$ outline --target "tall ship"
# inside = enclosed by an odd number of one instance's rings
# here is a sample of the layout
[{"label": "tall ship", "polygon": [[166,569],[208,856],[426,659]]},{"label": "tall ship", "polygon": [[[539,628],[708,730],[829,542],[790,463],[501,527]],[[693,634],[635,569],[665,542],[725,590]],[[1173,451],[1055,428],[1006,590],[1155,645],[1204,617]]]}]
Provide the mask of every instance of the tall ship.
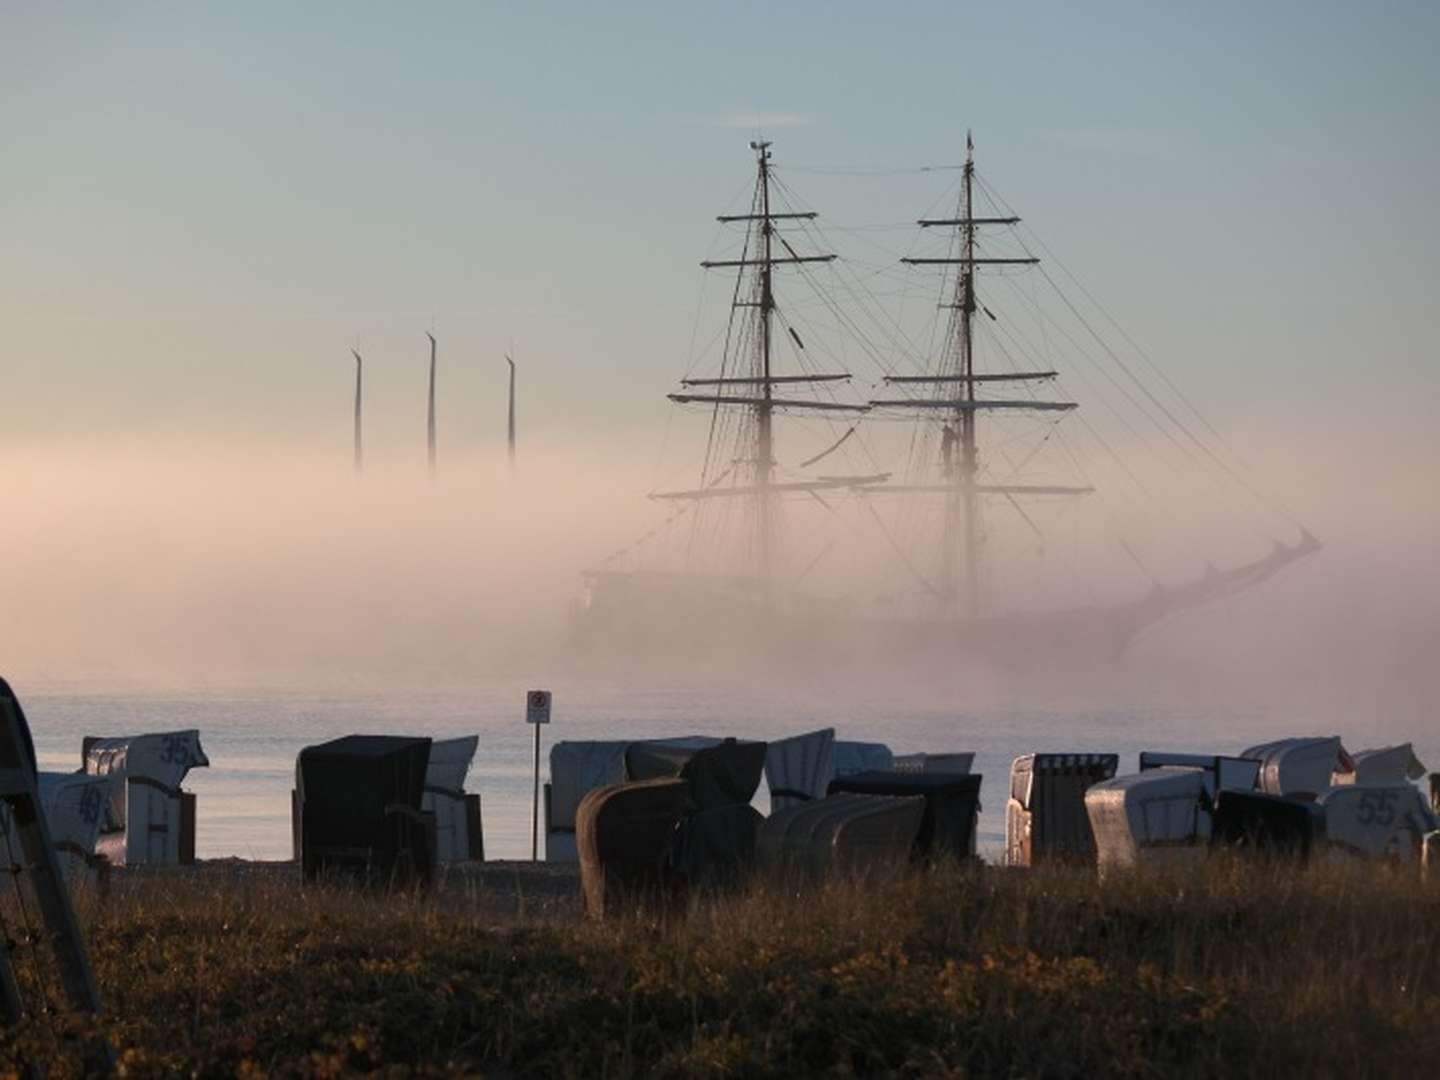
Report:
[{"label": "tall ship", "polygon": [[[813,656],[829,664],[867,659],[949,665],[979,662],[1009,667],[1104,662],[1121,655],[1138,636],[1168,618],[1254,587],[1321,546],[1305,529],[1221,570],[1206,559],[1188,576],[1162,581],[1122,536],[1109,537],[1144,579],[1097,599],[1093,581],[1071,591],[1050,587],[1043,573],[1006,574],[1006,554],[1054,548],[1048,534],[1098,493],[1068,434],[1081,403],[1060,392],[1064,352],[1077,349],[1095,373],[1089,385],[1117,389],[1156,430],[1164,451],[1210,467],[1220,480],[1258,496],[1198,411],[1189,422],[1097,336],[1090,345],[1040,313],[1038,332],[1027,332],[1010,312],[1036,314],[1036,292],[1021,283],[1042,264],[1014,212],[978,175],[969,135],[947,212],[918,219],[910,252],[862,273],[836,274],[838,254],[821,246],[817,212],[803,207],[776,171],[770,141],[752,141],[756,174],[748,202],[716,219],[735,234],[730,249],[701,263],[707,273],[726,276],[727,318],[668,399],[698,424],[699,467],[691,482],[649,492],[663,516],[643,537],[587,572],[573,622],[578,644],[588,649],[709,651],[717,655]],[[914,310],[917,288],[929,292],[917,327],[886,307],[897,294]],[[1135,475],[1095,427],[1079,420],[1123,474]],[[1093,323],[1061,293],[1061,301],[1093,336]]]}]

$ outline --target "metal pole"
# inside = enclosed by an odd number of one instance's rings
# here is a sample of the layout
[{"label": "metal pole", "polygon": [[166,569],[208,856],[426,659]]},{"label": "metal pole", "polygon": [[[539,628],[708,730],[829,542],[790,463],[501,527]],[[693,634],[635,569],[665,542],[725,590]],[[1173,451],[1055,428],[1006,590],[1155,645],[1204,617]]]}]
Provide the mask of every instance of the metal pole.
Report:
[{"label": "metal pole", "polygon": [[540,790],[541,725],[537,723],[532,725],[534,729],[534,756],[532,818],[532,862],[538,861],[539,794]]},{"label": "metal pole", "polygon": [[505,358],[509,366],[509,385],[508,408],[507,439],[509,463],[512,473],[514,469],[516,449],[516,425],[515,402],[516,380],[516,366],[512,357],[508,353]]},{"label": "metal pole", "polygon": [[356,364],[355,398],[354,405],[354,449],[353,453],[354,469],[357,474],[363,471],[362,412],[363,369],[363,359],[356,349],[352,351]]},{"label": "metal pole", "polygon": [[437,342],[433,334],[427,332],[430,344],[430,355],[427,409],[427,448],[429,469],[433,478],[436,467],[436,356]]}]

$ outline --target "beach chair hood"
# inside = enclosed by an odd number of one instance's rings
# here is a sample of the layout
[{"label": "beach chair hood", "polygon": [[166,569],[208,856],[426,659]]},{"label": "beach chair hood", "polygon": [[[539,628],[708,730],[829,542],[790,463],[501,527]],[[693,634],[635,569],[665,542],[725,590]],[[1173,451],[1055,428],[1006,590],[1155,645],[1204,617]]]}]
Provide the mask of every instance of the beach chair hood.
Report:
[{"label": "beach chair hood", "polygon": [[125,782],[130,779],[144,780],[160,787],[176,798],[182,783],[191,768],[210,766],[200,742],[198,729],[118,737],[84,739],[84,773],[111,778],[106,828],[119,828],[125,825]]},{"label": "beach chair hood", "polygon": [[770,742],[765,755],[764,774],[770,793],[770,804],[772,813],[803,802],[822,798],[834,773],[835,732],[833,728],[824,729]]}]

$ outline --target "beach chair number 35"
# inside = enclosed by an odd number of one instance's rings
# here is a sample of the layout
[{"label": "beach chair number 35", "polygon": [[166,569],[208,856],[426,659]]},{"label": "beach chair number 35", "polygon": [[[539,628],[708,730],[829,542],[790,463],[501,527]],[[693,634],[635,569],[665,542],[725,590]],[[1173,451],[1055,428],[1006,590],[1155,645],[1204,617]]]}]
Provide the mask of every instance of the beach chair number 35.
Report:
[{"label": "beach chair number 35", "polygon": [[168,764],[187,765],[191,764],[188,744],[186,739],[181,736],[167,736],[163,739],[160,759],[161,763]]},{"label": "beach chair number 35", "polygon": [[1398,792],[1388,792],[1366,792],[1360,796],[1356,813],[1356,819],[1359,824],[1368,826],[1374,824],[1387,828],[1395,822]]}]

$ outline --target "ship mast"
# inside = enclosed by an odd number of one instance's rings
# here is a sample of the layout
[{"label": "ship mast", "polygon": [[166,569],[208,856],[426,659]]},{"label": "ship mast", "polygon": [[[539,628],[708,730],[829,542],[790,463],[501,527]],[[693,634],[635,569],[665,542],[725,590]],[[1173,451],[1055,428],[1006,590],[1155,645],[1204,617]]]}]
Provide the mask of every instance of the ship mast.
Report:
[{"label": "ship mast", "polygon": [[887,487],[891,492],[937,491],[944,496],[939,597],[943,617],[972,619],[982,613],[982,505],[984,496],[1083,495],[1093,490],[1087,486],[1014,484],[981,484],[977,423],[981,411],[1022,411],[1064,412],[1077,408],[1073,402],[1021,398],[999,399],[980,397],[976,388],[989,385],[1046,381],[1056,377],[1056,371],[978,373],[975,369],[974,316],[981,308],[976,295],[976,270],[983,266],[1029,266],[1040,261],[1032,257],[987,257],[977,253],[977,237],[982,226],[1014,226],[1020,219],[1014,216],[978,216],[975,211],[973,138],[968,133],[961,198],[957,217],[919,220],[921,228],[942,227],[957,229],[958,255],[938,258],[904,258],[904,264],[954,266],[958,268],[953,299],[947,306],[952,310],[946,353],[937,370],[927,375],[885,377],[886,384],[931,386],[930,396],[870,401],[871,407],[912,409],[930,417],[943,414],[941,433],[941,484],[936,488],[925,485]]},{"label": "ship mast", "polygon": [[761,387],[762,399],[755,408],[757,438],[755,468],[757,539],[757,572],[763,586],[768,590],[773,580],[773,554],[772,485],[774,464],[772,421],[774,408],[771,357],[771,338],[774,304],[772,285],[772,250],[773,224],[771,219],[769,177],[770,141],[762,140],[750,143],[757,155],[758,178],[761,200],[762,260],[760,270]]},{"label": "ship mast", "polygon": [[[774,418],[777,411],[866,412],[869,406],[778,394],[777,390],[802,384],[818,384],[848,381],[849,374],[777,374],[773,332],[777,307],[773,285],[774,268],[798,264],[827,263],[835,259],[835,254],[800,255],[776,227],[778,222],[814,220],[818,215],[812,211],[778,212],[772,209],[771,144],[767,139],[749,143],[756,156],[756,185],[749,214],[719,215],[720,223],[744,223],[749,233],[740,259],[702,261],[703,269],[735,268],[739,276],[731,311],[732,328],[740,318],[753,316],[752,333],[740,338],[751,343],[749,363],[736,374],[727,374],[728,361],[717,378],[684,378],[685,392],[668,395],[677,404],[708,404],[717,411],[735,407],[749,413],[754,444],[742,448],[736,464],[751,464],[740,482],[722,486],[712,482],[699,489],[652,493],[655,499],[701,499],[744,497],[752,500],[755,521],[754,574],[763,591],[770,593],[780,575],[777,530],[778,500],[786,495],[850,487],[857,483],[882,481],[886,476],[820,478],[812,481],[776,483],[775,475]],[[716,393],[692,393],[695,387],[717,387]],[[792,328],[790,335],[799,350],[804,346]],[[777,244],[785,254],[775,253]],[[751,288],[744,288],[748,275]]]},{"label": "ship mast", "polygon": [[[960,597],[960,612],[972,618],[979,612],[979,577],[980,509],[976,492],[976,477],[978,471],[972,317],[976,309],[974,282],[975,234],[976,223],[973,213],[973,141],[967,132],[967,153],[963,177],[962,249],[964,259],[957,287],[960,325],[960,358],[966,408],[956,410],[954,421],[959,424],[961,451],[957,476],[959,490],[947,498],[947,526],[944,547],[947,572],[943,587],[946,598]],[[964,570],[963,591],[958,591],[955,576],[954,514],[958,509],[963,515],[964,542]]]}]

